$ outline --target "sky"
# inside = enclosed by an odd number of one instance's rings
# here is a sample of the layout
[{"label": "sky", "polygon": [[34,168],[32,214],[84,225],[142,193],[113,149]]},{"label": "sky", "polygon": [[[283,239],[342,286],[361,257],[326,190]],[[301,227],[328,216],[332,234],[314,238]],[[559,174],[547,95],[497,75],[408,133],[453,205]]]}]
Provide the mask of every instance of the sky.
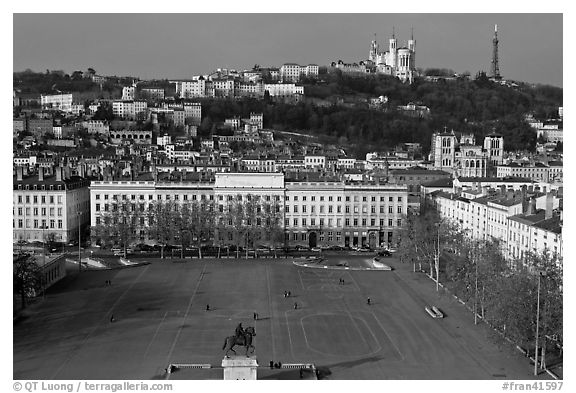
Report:
[{"label": "sky", "polygon": [[416,66],[420,68],[448,68],[458,72],[469,71],[473,76],[479,71],[490,71],[494,25],[498,25],[500,73],[504,78],[563,87],[563,17],[562,13],[518,14],[445,13],[427,14],[406,13],[268,14],[165,14],[64,14],[60,13],[44,14],[13,13],[13,71],[21,71],[28,68],[35,71],[62,70],[68,73],[93,67],[100,75],[136,76],[143,79],[164,78],[190,78],[194,75],[206,74],[218,68],[250,69],[256,64],[263,66],[279,66],[286,62],[325,65],[340,59],[348,63],[368,58],[370,43],[375,34],[382,50],[386,50],[394,26],[399,47],[409,39],[411,27],[416,41]]}]

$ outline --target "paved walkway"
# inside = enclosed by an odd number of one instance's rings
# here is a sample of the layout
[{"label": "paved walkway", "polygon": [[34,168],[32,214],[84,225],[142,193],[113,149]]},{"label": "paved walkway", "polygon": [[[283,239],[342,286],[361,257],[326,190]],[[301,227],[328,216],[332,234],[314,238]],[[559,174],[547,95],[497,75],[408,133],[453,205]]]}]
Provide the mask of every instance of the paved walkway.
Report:
[{"label": "paved walkway", "polygon": [[[474,326],[472,316],[451,297],[438,295],[432,282],[422,274],[415,274],[392,258],[388,262],[395,271],[362,271],[300,268],[289,260],[187,260],[184,264],[169,260],[152,261],[149,265],[127,269],[84,272],[57,285],[47,295],[45,300],[26,311],[27,318],[14,326],[14,379],[145,379],[162,378],[166,367],[172,363],[206,363],[220,366],[223,355],[222,347],[225,337],[232,334],[238,322],[256,329],[255,346],[259,363],[266,365],[270,361],[286,363],[315,363],[323,379],[532,379],[530,366],[526,358],[493,344],[484,326]],[[447,314],[443,320],[432,319],[423,309],[432,302]],[[341,256],[352,265],[357,257]],[[259,313],[259,320],[253,320],[253,312]],[[290,297],[283,296],[286,291],[292,292]]]}]

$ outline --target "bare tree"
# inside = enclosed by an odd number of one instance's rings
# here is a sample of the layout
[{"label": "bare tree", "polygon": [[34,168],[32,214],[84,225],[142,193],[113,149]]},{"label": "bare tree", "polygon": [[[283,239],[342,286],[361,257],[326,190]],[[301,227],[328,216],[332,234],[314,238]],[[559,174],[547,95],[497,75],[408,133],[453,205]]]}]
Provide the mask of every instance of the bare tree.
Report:
[{"label": "bare tree", "polygon": [[23,257],[13,263],[13,288],[16,293],[20,294],[22,306],[22,309],[26,307],[28,298],[33,296],[40,287],[42,278],[42,273],[41,269],[32,258],[27,257]]},{"label": "bare tree", "polygon": [[265,202],[263,206],[264,216],[264,226],[267,240],[269,240],[270,244],[274,251],[274,257],[277,258],[276,250],[278,245],[282,243],[284,238],[283,220],[282,207],[278,200],[275,199],[270,201]]},{"label": "bare tree", "polygon": [[99,217],[99,223],[95,226],[91,228],[91,237],[95,240],[107,245],[118,245],[123,248],[124,257],[126,258],[127,248],[131,242],[137,239],[137,230],[143,228],[141,224],[140,219],[144,214],[137,208],[136,204],[125,199],[120,202],[115,202],[110,205],[111,210],[102,212]]},{"label": "bare tree", "polygon": [[234,199],[228,200],[226,217],[228,221],[228,229],[229,233],[232,233],[234,244],[236,248],[236,257],[239,258],[239,250],[241,244],[245,244],[247,231],[248,229],[246,223],[247,221],[244,207],[241,195],[237,195]]},{"label": "bare tree", "polygon": [[199,258],[202,258],[202,245],[212,239],[214,235],[214,226],[216,219],[215,204],[211,201],[203,199],[201,200],[190,203],[188,208],[190,215],[189,226],[188,228],[192,236],[192,240],[195,241],[199,250]]},{"label": "bare tree", "polygon": [[164,250],[167,245],[173,244],[179,232],[179,215],[175,203],[169,200],[164,202],[160,201],[154,205],[149,205],[148,217],[149,233],[149,238],[155,240],[161,247],[161,258],[164,258]]}]

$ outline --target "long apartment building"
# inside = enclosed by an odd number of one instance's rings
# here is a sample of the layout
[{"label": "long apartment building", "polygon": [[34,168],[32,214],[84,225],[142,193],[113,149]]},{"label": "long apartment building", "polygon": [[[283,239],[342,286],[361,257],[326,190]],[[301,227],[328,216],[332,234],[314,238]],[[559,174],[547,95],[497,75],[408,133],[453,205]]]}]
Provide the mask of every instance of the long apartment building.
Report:
[{"label": "long apartment building", "polygon": [[45,173],[44,168],[38,168],[38,173],[30,175],[25,175],[22,167],[16,167],[16,175],[13,180],[13,242],[24,241],[30,242],[47,240],[51,238],[55,241],[62,242],[78,239],[78,224],[83,228],[90,224],[89,209],[90,203],[89,182],[86,178],[77,176],[70,176],[69,168],[56,167],[53,173]]},{"label": "long apartment building", "polygon": [[280,68],[280,78],[284,81],[299,82],[302,76],[310,77],[314,78],[318,77],[319,66],[315,64],[310,64],[306,66],[301,66],[297,64],[293,63],[284,63]]},{"label": "long apartment building", "polygon": [[458,192],[436,192],[433,197],[435,205],[441,217],[455,223],[468,234],[471,238],[481,240],[498,239],[501,243],[502,250],[508,258],[523,258],[528,251],[541,253],[546,249],[556,255],[563,256],[561,234],[562,216],[560,207],[561,201],[558,190],[549,191],[525,187],[520,190],[508,189],[504,186],[500,189],[494,190],[485,188],[481,189],[455,190]]},{"label": "long apartment building", "polygon": [[552,161],[547,164],[539,162],[522,164],[516,163],[512,163],[505,165],[498,165],[497,168],[496,176],[500,178],[505,177],[517,177],[528,178],[535,181],[548,182],[561,181],[563,177],[563,163],[558,161]]},{"label": "long apartment building", "polygon": [[146,118],[147,112],[147,101],[123,101],[113,101],[112,106],[114,116],[125,119],[138,120],[142,120]]},{"label": "long apartment building", "polygon": [[[283,173],[215,173],[212,179],[200,173],[179,172],[175,173],[144,173],[134,180],[94,181],[90,185],[91,226],[99,225],[102,215],[113,209],[113,205],[123,201],[133,204],[135,209],[143,212],[159,201],[173,201],[179,203],[197,200],[212,201],[220,212],[226,211],[228,204],[239,199],[245,200],[251,195],[275,203],[279,206],[286,245],[326,246],[333,245],[364,245],[372,247],[397,244],[399,240],[398,234],[408,209],[408,194],[406,186],[394,185],[383,185],[366,182],[346,182],[336,179],[287,179]],[[145,218],[142,218],[142,225],[138,230],[140,241],[148,241]]]},{"label": "long apartment building", "polygon": [[295,85],[295,83],[275,83],[269,84],[249,82],[235,81],[231,79],[207,79],[200,77],[195,80],[187,80],[169,81],[175,84],[176,94],[181,98],[187,99],[190,98],[215,97],[243,97],[248,96],[260,98],[267,92],[272,97],[287,97],[304,94],[304,87]]},{"label": "long apartment building", "polygon": [[41,105],[43,109],[52,110],[57,110],[65,112],[72,112],[73,94],[56,94],[54,95],[41,95]]}]

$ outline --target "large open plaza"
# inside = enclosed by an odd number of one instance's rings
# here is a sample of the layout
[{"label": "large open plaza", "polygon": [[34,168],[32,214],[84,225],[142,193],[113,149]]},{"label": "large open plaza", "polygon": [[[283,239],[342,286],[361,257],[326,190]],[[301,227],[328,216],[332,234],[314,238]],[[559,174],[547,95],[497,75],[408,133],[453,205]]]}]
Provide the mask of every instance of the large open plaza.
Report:
[{"label": "large open plaza", "polygon": [[[48,291],[46,297],[26,310],[23,318],[14,325],[14,379],[142,379],[165,378],[165,369],[170,364],[180,363],[211,364],[215,369],[202,371],[173,373],[170,378],[221,379],[222,348],[226,337],[232,335],[237,324],[255,327],[255,354],[261,367],[267,367],[270,361],[286,363],[314,363],[323,379],[532,379],[530,361],[510,348],[495,345],[488,328],[482,324],[475,326],[472,315],[450,295],[436,293],[434,283],[421,273],[412,273],[412,266],[401,264],[394,258],[384,258],[393,271],[356,270],[340,267],[323,269],[295,266],[292,259],[235,260],[231,259],[153,260],[146,265],[121,269],[88,271],[68,277]],[[339,255],[331,258],[349,261],[351,265],[367,264],[371,257],[362,255]],[[423,309],[428,305],[436,305],[445,313],[445,319],[433,319]],[[237,354],[243,354],[245,349],[236,347]],[[275,378],[268,369],[267,378]]]}]

